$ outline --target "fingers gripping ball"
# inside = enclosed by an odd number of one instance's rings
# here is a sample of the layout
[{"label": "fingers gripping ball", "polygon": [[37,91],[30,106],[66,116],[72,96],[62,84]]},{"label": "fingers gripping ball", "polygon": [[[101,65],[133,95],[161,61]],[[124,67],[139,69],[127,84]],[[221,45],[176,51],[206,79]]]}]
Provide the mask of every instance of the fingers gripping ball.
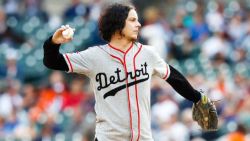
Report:
[{"label": "fingers gripping ball", "polygon": [[193,105],[192,113],[193,119],[193,120],[197,121],[199,125],[200,125],[204,132],[205,131],[216,131],[218,127],[218,117],[215,105],[214,104],[209,98],[204,95],[203,95],[200,101],[194,104]]},{"label": "fingers gripping ball", "polygon": [[75,29],[68,26],[66,26],[66,28],[62,33],[62,34],[65,39],[69,39],[73,37]]}]

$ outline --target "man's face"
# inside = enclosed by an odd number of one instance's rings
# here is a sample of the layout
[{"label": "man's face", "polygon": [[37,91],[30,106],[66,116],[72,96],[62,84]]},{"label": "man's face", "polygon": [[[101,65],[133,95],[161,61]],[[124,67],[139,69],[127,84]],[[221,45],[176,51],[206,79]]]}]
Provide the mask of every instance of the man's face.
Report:
[{"label": "man's face", "polygon": [[128,14],[128,16],[125,22],[125,27],[123,28],[122,33],[125,37],[126,38],[130,40],[137,40],[139,30],[141,26],[141,25],[138,20],[137,12],[133,9],[131,9]]}]

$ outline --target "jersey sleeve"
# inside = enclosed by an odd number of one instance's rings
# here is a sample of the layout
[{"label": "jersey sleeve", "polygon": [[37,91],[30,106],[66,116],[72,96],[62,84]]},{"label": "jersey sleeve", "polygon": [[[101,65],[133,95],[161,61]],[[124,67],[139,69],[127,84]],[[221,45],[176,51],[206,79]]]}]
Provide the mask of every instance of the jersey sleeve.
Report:
[{"label": "jersey sleeve", "polygon": [[68,72],[72,72],[82,74],[89,75],[91,72],[93,66],[93,62],[91,58],[93,57],[93,54],[91,53],[93,49],[88,49],[83,51],[74,53],[67,53],[63,54],[64,58],[65,59],[68,66],[69,70]]},{"label": "jersey sleeve", "polygon": [[170,69],[168,64],[156,53],[152,51],[153,59],[152,58],[153,64],[153,75],[157,76],[165,80],[167,80],[167,79],[170,75]]}]

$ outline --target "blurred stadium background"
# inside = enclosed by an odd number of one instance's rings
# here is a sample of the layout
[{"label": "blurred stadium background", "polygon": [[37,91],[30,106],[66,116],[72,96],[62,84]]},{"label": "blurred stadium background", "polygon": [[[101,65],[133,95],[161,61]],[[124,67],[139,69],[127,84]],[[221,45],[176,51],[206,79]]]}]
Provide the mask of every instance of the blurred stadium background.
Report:
[{"label": "blurred stadium background", "polygon": [[[197,124],[192,121],[191,112],[192,103],[183,99],[166,83],[156,78],[152,81],[152,128],[155,141],[250,141],[250,33],[250,0],[196,0],[135,0],[131,2],[136,6],[139,15],[139,19],[142,24],[139,41],[145,44],[153,45],[155,50],[169,63],[185,74],[194,87],[203,90],[212,100],[222,100],[216,103],[219,115],[219,128],[218,132],[202,133]],[[89,80],[84,76],[49,70],[43,66],[43,43],[55,30],[63,24],[68,24],[76,29],[73,42],[61,46],[61,52],[71,52],[83,50],[91,46],[105,43],[98,36],[97,22],[103,6],[118,1],[111,0],[9,0],[0,0],[0,123],[0,141],[89,141],[93,140],[95,123],[94,100]]]}]

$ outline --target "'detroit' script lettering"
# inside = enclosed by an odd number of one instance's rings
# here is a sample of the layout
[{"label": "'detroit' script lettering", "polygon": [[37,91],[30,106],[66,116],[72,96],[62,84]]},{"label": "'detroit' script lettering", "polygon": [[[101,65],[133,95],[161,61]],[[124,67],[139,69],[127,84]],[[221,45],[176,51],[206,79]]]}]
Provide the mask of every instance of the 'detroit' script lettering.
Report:
[{"label": "'detroit' script lettering", "polygon": [[147,76],[148,79],[149,77],[149,75],[147,71],[147,63],[145,62],[146,63],[142,64],[140,69],[136,69],[135,72],[127,72],[126,76],[123,78],[121,78],[121,71],[118,67],[114,72],[114,75],[109,76],[109,77],[103,72],[97,74],[96,77],[96,81],[99,82],[99,86],[97,88],[98,92],[99,91],[110,86],[111,84],[115,84],[119,82],[122,82],[126,80],[126,78],[130,77],[131,79],[140,78],[140,76]]}]

